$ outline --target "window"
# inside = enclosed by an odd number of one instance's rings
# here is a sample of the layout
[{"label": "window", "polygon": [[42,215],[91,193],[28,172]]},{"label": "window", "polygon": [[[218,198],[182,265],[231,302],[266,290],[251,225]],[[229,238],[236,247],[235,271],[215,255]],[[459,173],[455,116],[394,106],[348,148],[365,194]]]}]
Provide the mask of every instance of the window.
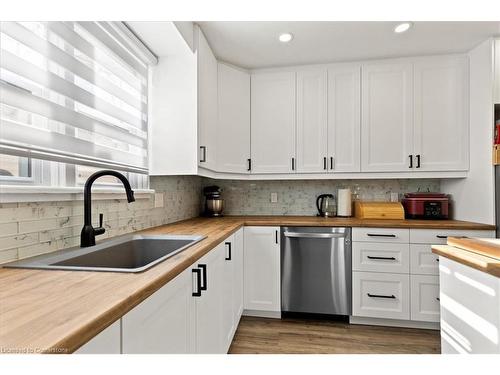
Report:
[{"label": "window", "polygon": [[[148,146],[147,98],[149,65],[156,62],[156,58],[122,22],[0,22],[0,184],[18,184],[80,186],[92,172],[102,168],[119,170],[127,174],[137,187],[147,187]],[[103,179],[100,183],[112,185],[116,182],[113,178]]]}]

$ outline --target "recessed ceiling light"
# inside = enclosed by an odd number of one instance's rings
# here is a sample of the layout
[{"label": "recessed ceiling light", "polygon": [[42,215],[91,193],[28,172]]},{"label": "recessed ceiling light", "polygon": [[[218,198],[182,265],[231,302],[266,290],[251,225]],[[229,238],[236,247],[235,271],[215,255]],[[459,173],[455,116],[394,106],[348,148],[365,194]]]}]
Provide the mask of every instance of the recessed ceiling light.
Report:
[{"label": "recessed ceiling light", "polygon": [[286,43],[290,42],[293,38],[293,35],[290,33],[283,33],[279,35],[279,38],[280,42]]},{"label": "recessed ceiling light", "polygon": [[401,33],[405,32],[411,28],[412,24],[411,22],[404,22],[399,24],[394,28],[394,32],[397,33]]}]

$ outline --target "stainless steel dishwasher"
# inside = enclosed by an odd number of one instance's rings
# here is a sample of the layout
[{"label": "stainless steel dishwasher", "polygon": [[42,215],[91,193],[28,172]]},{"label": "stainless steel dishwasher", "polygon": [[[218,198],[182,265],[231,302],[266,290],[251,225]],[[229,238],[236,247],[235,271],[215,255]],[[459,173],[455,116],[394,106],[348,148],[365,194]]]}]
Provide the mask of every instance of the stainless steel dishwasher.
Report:
[{"label": "stainless steel dishwasher", "polygon": [[281,307],[283,313],[304,313],[338,315],[350,315],[352,307],[351,298],[352,276],[351,251],[351,228],[331,227],[281,227]]}]

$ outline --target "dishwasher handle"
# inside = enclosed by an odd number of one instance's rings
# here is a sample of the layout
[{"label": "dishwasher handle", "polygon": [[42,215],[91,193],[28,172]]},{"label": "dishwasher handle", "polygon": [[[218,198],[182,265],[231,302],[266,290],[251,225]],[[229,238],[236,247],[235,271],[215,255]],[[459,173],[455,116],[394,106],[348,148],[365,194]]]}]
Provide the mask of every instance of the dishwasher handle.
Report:
[{"label": "dishwasher handle", "polygon": [[285,237],[296,238],[307,238],[322,239],[341,238],[345,238],[347,234],[343,233],[317,233],[293,232],[285,231],[284,234]]}]

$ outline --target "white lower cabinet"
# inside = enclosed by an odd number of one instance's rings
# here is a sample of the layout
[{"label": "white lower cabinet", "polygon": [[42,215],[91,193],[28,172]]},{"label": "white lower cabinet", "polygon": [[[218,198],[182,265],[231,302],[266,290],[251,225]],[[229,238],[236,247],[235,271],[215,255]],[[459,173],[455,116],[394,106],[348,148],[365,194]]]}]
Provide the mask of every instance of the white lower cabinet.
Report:
[{"label": "white lower cabinet", "polygon": [[434,322],[440,322],[439,282],[439,276],[421,275],[410,275],[410,281],[411,299],[410,303],[411,307],[411,320]]},{"label": "white lower cabinet", "polygon": [[192,295],[192,276],[191,267],[176,277],[122,317],[122,342],[124,354],[189,353],[194,352],[194,301]]},{"label": "white lower cabinet", "polygon": [[[122,317],[122,353],[161,353],[165,354],[188,353],[227,353],[237,327],[243,307],[243,230],[240,230],[221,243],[183,272]],[[120,336],[118,330],[118,344]]]},{"label": "white lower cabinet", "polygon": [[448,237],[494,237],[496,232],[487,230],[418,229],[384,228],[352,228],[352,244],[353,292],[352,298],[353,308],[353,316],[365,318],[377,318],[407,320],[421,322],[427,327],[437,327],[436,323],[440,322],[440,300],[439,257],[432,253],[432,244],[445,244]]},{"label": "white lower cabinet", "polygon": [[223,302],[222,325],[222,345],[225,353],[229,348],[237,328],[243,309],[243,234],[241,229],[224,241],[225,253],[223,268]]},{"label": "white lower cabinet", "polygon": [[223,242],[216,247],[203,257],[196,262],[195,266],[202,271],[195,276],[196,281],[200,280],[199,287],[201,287],[201,295],[195,298],[195,352],[206,354],[225,353],[222,337],[222,323],[224,280],[224,276],[223,272],[225,247]]},{"label": "white lower cabinet", "polygon": [[454,353],[487,354],[500,354],[500,278],[464,265],[444,257],[440,257],[440,271],[441,333],[441,353],[446,354]]},{"label": "white lower cabinet", "polygon": [[353,316],[393,319],[408,320],[410,317],[410,294],[409,275],[366,272],[353,272],[353,297],[352,301],[353,307]]},{"label": "white lower cabinet", "polygon": [[105,329],[92,339],[77,350],[76,349],[75,354],[121,354],[120,322],[121,324],[120,319]]},{"label": "white lower cabinet", "polygon": [[280,275],[280,227],[244,227],[244,241],[245,245],[244,252],[244,308],[246,313],[255,314],[256,312],[273,313],[269,316],[279,315],[281,310]]}]

